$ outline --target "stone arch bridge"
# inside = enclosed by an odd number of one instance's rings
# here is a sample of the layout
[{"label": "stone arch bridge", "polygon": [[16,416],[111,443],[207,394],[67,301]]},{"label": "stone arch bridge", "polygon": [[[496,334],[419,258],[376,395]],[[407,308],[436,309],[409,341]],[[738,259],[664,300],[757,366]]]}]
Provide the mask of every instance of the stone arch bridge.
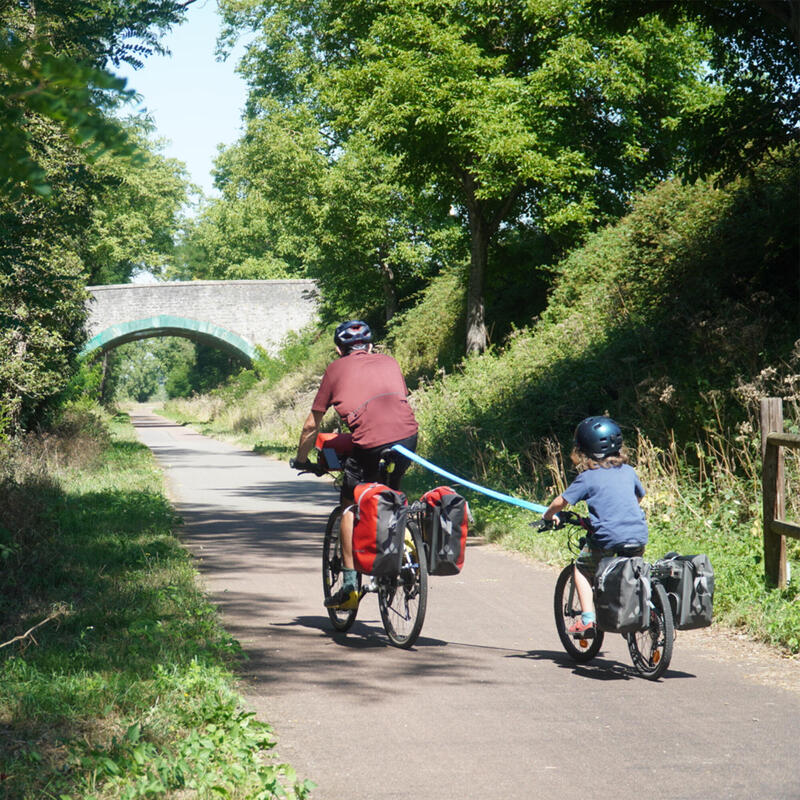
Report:
[{"label": "stone arch bridge", "polygon": [[130,341],[159,336],[180,336],[225,350],[250,363],[256,355],[258,345],[273,356],[287,334],[302,328],[314,318],[318,301],[315,281],[299,280],[251,280],[171,282],[147,284],[124,284],[87,287],[90,294],[88,328],[90,339],[82,352],[86,354],[98,349],[108,350]]}]

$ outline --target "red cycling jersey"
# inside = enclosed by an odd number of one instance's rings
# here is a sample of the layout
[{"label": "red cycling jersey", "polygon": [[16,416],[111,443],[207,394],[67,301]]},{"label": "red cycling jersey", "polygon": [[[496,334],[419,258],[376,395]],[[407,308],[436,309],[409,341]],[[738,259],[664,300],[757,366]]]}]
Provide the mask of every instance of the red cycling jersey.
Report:
[{"label": "red cycling jersey", "polygon": [[362,350],[355,350],[333,362],[327,368],[312,406],[312,411],[324,413],[332,405],[353,434],[353,443],[362,448],[370,448],[399,441],[415,435],[418,430],[418,425],[407,399],[408,391],[400,368],[396,361],[388,355]]}]

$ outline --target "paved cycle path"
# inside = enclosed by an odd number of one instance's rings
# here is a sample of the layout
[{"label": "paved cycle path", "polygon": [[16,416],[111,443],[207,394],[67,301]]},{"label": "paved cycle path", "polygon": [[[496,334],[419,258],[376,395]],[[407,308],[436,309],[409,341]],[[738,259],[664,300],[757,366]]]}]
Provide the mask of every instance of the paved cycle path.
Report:
[{"label": "paved cycle path", "polygon": [[276,729],[278,757],[318,784],[312,800],[390,800],[404,798],[447,800],[546,800],[571,796],[589,800],[622,797],[680,800],[800,800],[798,741],[800,730],[800,666],[796,662],[764,661],[702,632],[679,632],[670,670],[659,683],[635,677],[621,636],[608,636],[602,653],[590,665],[576,666],[563,652],[553,626],[552,595],[556,572],[490,546],[472,543],[460,576],[430,579],[427,618],[419,641],[409,652],[391,646],[382,630],[375,596],[364,599],[354,628],[347,634],[333,633],[322,605],[320,553],[325,520],[338,495],[326,480],[297,476],[288,465],[203,436],[140,409],[132,415],[141,440],[151,448],[166,471],[174,502],[184,519],[183,540],[196,557],[211,599],[219,606],[226,629],[239,640],[248,657],[243,666],[243,692],[250,706]]}]

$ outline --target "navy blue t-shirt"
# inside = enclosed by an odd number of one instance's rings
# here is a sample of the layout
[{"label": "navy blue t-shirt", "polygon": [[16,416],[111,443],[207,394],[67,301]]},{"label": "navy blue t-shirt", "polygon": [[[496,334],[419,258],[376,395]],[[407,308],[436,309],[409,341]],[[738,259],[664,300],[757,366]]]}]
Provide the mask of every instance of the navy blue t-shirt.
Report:
[{"label": "navy blue t-shirt", "polygon": [[644,513],[638,502],[646,493],[631,465],[624,464],[616,467],[587,469],[580,473],[561,495],[571,506],[584,499],[587,503],[591,523],[595,531],[593,538],[595,545],[605,550],[625,542],[637,542],[643,545],[648,541],[648,529]]}]

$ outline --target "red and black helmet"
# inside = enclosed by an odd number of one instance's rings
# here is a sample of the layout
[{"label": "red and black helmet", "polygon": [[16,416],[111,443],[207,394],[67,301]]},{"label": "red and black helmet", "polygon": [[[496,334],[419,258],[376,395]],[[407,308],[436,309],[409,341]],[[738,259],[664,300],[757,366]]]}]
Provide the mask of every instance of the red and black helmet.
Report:
[{"label": "red and black helmet", "polygon": [[334,343],[341,349],[347,351],[359,345],[365,345],[372,342],[372,333],[370,327],[364,322],[360,320],[351,320],[341,323],[336,329],[334,335]]}]

